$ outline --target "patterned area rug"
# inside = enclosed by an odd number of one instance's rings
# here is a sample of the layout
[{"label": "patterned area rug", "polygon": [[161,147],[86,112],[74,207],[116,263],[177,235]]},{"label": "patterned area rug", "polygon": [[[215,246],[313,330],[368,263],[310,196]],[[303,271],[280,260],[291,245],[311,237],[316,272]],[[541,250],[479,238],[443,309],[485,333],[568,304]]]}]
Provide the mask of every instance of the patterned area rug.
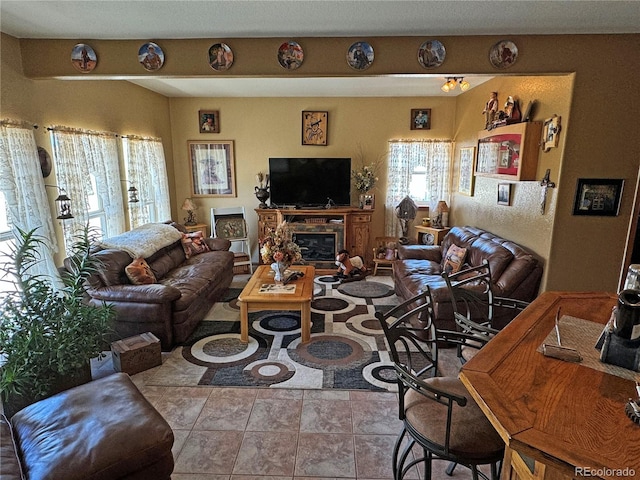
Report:
[{"label": "patterned area rug", "polygon": [[377,310],[387,310],[400,302],[393,292],[393,284],[390,277],[368,277],[364,280],[342,284],[335,282],[331,276],[315,278],[314,298],[311,308],[312,315],[311,342],[300,344],[300,316],[298,312],[266,311],[253,312],[249,316],[249,344],[240,343],[239,308],[236,301],[242,287],[230,288],[223,302],[215,306],[184,346],[175,350],[171,361],[167,361],[149,377],[147,384],[164,383],[162,379],[172,373],[163,369],[176,370],[181,362],[188,362],[193,368],[185,369],[200,377],[196,384],[222,386],[254,386],[314,389],[330,388],[374,390],[396,390],[395,377],[385,345],[383,332],[374,316]]}]

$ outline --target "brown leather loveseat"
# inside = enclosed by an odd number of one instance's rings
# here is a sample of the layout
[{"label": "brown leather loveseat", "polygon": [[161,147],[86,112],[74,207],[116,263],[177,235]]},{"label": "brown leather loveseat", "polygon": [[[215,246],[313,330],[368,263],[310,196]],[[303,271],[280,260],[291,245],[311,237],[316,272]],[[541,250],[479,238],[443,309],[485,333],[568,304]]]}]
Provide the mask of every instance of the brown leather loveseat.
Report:
[{"label": "brown leather loveseat", "polygon": [[[106,239],[96,249],[95,255],[103,264],[89,280],[87,291],[91,303],[100,304],[104,301],[113,306],[117,313],[114,323],[114,339],[121,339],[149,331],[160,339],[162,349],[166,351],[187,339],[214,304],[221,298],[233,279],[234,253],[229,251],[230,245],[229,240],[217,238],[201,238],[210,250],[187,257],[182,244],[181,235],[177,235],[177,240],[172,241],[176,231],[185,230],[181,225],[171,223],[173,234],[168,237],[169,244],[144,257],[153,274],[153,284],[134,284],[125,271],[135,258],[134,252],[104,246],[119,244]],[[116,237],[126,245],[128,237],[136,234],[137,228]],[[153,224],[162,228],[168,228],[167,224]]]},{"label": "brown leather loveseat", "polygon": [[[470,266],[478,266],[486,259],[490,265],[494,294],[497,296],[506,297],[530,302],[537,297],[544,267],[534,254],[523,247],[476,227],[452,227],[444,238],[441,246],[427,245],[400,245],[398,249],[398,259],[393,266],[395,293],[405,301],[423,291],[426,284],[430,287],[435,305],[436,327],[443,329],[455,329],[455,325],[449,292],[442,276],[448,250],[451,245],[467,249],[463,263]],[[498,313],[494,326],[499,328],[508,322],[513,315],[513,311]]]}]

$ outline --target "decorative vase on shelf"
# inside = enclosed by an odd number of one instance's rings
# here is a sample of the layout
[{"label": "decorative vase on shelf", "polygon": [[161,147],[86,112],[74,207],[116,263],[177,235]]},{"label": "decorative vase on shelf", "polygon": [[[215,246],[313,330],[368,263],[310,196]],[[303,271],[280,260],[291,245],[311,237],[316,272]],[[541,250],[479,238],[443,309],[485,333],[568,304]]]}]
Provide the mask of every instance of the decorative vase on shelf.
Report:
[{"label": "decorative vase on shelf", "polygon": [[285,272],[289,266],[287,263],[279,261],[281,262],[275,262],[271,264],[271,267],[274,272],[274,280],[278,283],[283,283],[286,277]]},{"label": "decorative vase on shelf", "polygon": [[263,209],[267,208],[266,200],[270,197],[270,194],[268,190],[268,187],[264,188],[261,188],[256,186],[255,188],[255,192],[256,198],[261,202],[258,207]]}]

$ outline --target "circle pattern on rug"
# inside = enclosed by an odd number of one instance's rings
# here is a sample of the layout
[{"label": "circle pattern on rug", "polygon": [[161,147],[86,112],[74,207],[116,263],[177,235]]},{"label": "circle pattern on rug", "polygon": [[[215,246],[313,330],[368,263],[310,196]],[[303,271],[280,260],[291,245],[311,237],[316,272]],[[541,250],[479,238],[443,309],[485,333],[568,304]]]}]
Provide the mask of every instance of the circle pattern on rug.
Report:
[{"label": "circle pattern on rug", "polygon": [[250,357],[258,350],[259,344],[251,335],[247,344],[240,341],[240,335],[235,333],[230,333],[206,337],[194,343],[191,347],[186,347],[192,357],[208,364],[225,364],[235,362]]},{"label": "circle pattern on rug", "polygon": [[351,368],[353,363],[363,358],[365,353],[363,347],[356,341],[346,337],[333,335],[325,335],[322,334],[313,336],[309,342],[305,344],[298,344],[295,350],[288,351],[293,360],[310,367],[325,366],[330,365],[336,368]]},{"label": "circle pattern on rug", "polygon": [[349,306],[349,302],[343,299],[331,297],[322,297],[313,300],[311,304],[311,308],[318,311],[329,312],[343,310]]},{"label": "circle pattern on rug", "polygon": [[291,366],[283,362],[267,360],[260,360],[248,365],[242,373],[252,381],[260,385],[267,385],[276,384],[290,379],[295,373],[295,369]]},{"label": "circle pattern on rug", "polygon": [[351,296],[361,298],[379,298],[389,296],[394,293],[393,288],[385,284],[372,281],[356,281],[352,282],[344,283],[337,288],[340,293]]},{"label": "circle pattern on rug", "polygon": [[279,312],[266,315],[259,320],[260,331],[269,332],[292,332],[301,328],[301,320],[299,314],[295,314],[282,312]]},{"label": "circle pattern on rug", "polygon": [[328,275],[324,276],[315,277],[314,282],[324,284],[340,284],[340,280],[335,279],[335,277],[331,275]]}]

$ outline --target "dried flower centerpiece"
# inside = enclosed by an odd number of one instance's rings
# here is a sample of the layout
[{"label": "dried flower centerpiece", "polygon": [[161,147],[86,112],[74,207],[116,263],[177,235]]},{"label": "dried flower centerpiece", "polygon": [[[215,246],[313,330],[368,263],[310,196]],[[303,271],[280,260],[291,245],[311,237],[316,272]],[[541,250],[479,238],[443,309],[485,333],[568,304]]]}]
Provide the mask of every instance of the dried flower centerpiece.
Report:
[{"label": "dried flower centerpiece", "polygon": [[290,265],[301,260],[302,256],[300,248],[292,239],[292,235],[287,222],[281,222],[274,231],[269,229],[266,236],[264,237],[262,246],[260,252],[263,263],[270,264],[275,273],[274,279],[279,282],[284,280],[284,272]]}]

